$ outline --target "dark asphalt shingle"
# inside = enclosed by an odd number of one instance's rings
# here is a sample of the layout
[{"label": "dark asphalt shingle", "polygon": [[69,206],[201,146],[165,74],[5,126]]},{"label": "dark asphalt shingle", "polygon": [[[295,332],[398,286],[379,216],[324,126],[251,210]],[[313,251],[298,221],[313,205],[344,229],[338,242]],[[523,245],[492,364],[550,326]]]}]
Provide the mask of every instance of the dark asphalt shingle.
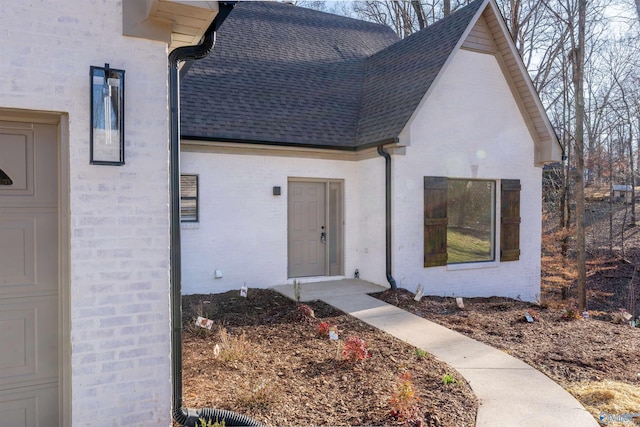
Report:
[{"label": "dark asphalt shingle", "polygon": [[289,145],[318,146],[352,149],[397,137],[454,47],[482,0],[477,1],[424,30],[400,41],[391,29],[380,25],[276,2],[240,2],[226,20],[217,34],[217,42],[210,56],[193,64],[181,82],[181,135],[187,139],[259,142]]}]

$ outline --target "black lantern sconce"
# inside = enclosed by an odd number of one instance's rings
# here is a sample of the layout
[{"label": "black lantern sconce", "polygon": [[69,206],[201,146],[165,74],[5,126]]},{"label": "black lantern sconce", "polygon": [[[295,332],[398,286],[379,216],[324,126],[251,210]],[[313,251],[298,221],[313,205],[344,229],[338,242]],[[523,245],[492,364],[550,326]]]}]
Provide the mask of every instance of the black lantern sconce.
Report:
[{"label": "black lantern sconce", "polygon": [[111,69],[107,63],[104,67],[90,66],[91,103],[91,128],[90,151],[90,163],[98,165],[124,165],[124,70]]}]

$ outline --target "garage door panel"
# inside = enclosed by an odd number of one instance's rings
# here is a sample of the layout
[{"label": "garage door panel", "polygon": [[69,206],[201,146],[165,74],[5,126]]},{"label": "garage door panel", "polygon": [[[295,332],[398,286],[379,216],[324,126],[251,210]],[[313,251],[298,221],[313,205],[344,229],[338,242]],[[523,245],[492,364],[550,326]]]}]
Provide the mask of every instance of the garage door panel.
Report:
[{"label": "garage door panel", "polygon": [[49,255],[55,253],[58,244],[56,228],[57,216],[56,212],[38,212],[3,214],[0,209],[0,272],[0,296],[17,296],[57,292],[57,258]]},{"label": "garage door panel", "polygon": [[0,167],[3,171],[11,180],[12,184],[0,186],[0,195],[34,195],[33,164],[34,147],[33,129],[22,129],[0,128]]},{"label": "garage door panel", "polygon": [[29,385],[39,382],[57,380],[58,366],[57,341],[57,310],[55,310],[56,297],[21,298],[17,301],[7,301],[0,304],[0,342],[13,344],[0,346],[0,389],[11,385],[15,387]]},{"label": "garage door panel", "polygon": [[49,205],[54,207],[58,200],[57,186],[57,160],[56,127],[50,125],[0,122],[0,169],[11,179],[12,185],[0,185],[0,197],[2,197],[2,207],[18,206],[23,207],[40,206]]},{"label": "garage door panel", "polygon": [[0,425],[4,426],[19,427],[50,427],[58,426],[59,419],[58,414],[57,384],[53,383],[42,387],[27,387],[19,389],[15,389],[5,392],[0,392]]}]

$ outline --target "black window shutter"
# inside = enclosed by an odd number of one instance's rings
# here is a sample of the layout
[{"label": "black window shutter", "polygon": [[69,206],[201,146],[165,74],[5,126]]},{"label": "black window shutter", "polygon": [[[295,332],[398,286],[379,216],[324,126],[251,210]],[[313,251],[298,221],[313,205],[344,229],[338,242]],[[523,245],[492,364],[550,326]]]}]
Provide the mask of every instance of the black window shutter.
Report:
[{"label": "black window shutter", "polygon": [[520,180],[513,180],[503,179],[501,182],[501,222],[500,245],[500,261],[512,261],[519,260],[520,254],[520,249],[519,245],[520,237],[520,225],[521,221],[520,212],[520,197],[521,187]]},{"label": "black window shutter", "polygon": [[442,266],[447,264],[447,189],[448,185],[446,177],[424,177],[424,267]]}]

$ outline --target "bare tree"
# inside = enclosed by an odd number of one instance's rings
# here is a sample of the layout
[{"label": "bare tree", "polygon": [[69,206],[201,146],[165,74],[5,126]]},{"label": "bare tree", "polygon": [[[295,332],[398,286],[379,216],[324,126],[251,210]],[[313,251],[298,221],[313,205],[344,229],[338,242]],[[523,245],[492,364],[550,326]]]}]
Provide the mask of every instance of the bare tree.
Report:
[{"label": "bare tree", "polygon": [[352,7],[351,11],[354,16],[362,19],[387,25],[391,27],[401,38],[403,38],[430,25],[443,17],[448,15],[460,7],[469,3],[471,0],[454,0],[452,5],[452,0],[369,0],[365,1],[356,1],[351,3]]},{"label": "bare tree", "polygon": [[576,233],[577,267],[578,277],[577,281],[578,291],[578,307],[581,313],[587,308],[586,289],[586,248],[585,223],[584,165],[584,80],[585,50],[585,36],[587,0],[578,0],[578,21],[577,38],[572,30],[572,49],[571,53],[573,77],[573,81],[575,96],[575,146],[576,168],[575,180],[576,186]]}]

